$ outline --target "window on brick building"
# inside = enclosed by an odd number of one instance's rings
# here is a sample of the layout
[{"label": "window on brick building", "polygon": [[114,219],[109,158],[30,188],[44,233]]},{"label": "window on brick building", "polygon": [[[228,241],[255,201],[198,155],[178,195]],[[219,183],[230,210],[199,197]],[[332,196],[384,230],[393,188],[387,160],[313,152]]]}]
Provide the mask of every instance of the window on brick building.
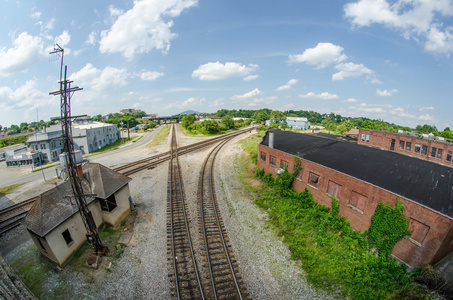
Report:
[{"label": "window on brick building", "polygon": [[339,199],[340,189],[341,191],[341,185],[338,184],[332,181],[329,181],[328,183],[327,194],[330,196],[334,195],[336,199]]},{"label": "window on brick building", "polygon": [[392,139],[391,142],[390,150],[392,150],[393,151],[395,147],[395,139]]},{"label": "window on brick building", "polygon": [[448,161],[452,161],[452,157],[453,155],[452,151],[448,151],[446,159]]},{"label": "window on brick building", "polygon": [[71,235],[68,229],[66,230],[62,233],[62,235],[67,245],[70,246],[73,242],[72,236]]},{"label": "window on brick building", "polygon": [[300,169],[300,170],[296,176],[296,179],[300,181],[302,180],[302,170],[304,169]]},{"label": "window on brick building", "polygon": [[422,153],[422,155],[426,155],[427,153],[428,147],[426,145],[422,145],[421,155]]},{"label": "window on brick building", "polygon": [[436,157],[437,148],[433,147],[432,146],[431,153],[431,157]]},{"label": "window on brick building", "polygon": [[361,136],[361,140],[364,141],[365,141],[365,134],[362,134]]},{"label": "window on brick building", "polygon": [[421,145],[419,144],[415,144],[414,152],[416,153],[420,153],[421,147]]},{"label": "window on brick building", "polygon": [[309,184],[314,187],[317,188],[318,188],[319,184],[319,175],[318,175],[314,173],[310,172],[309,178],[308,180],[308,184]]},{"label": "window on brick building", "polygon": [[272,166],[276,166],[276,157],[275,157],[271,155],[270,156],[270,165]]},{"label": "window on brick building", "polygon": [[399,149],[402,150],[403,150],[405,145],[405,141],[400,141],[399,144]]},{"label": "window on brick building", "polygon": [[437,158],[440,159],[442,158],[442,151],[443,153],[442,149],[438,149]]},{"label": "window on brick building", "polygon": [[411,151],[411,142],[406,142],[406,146],[405,150],[407,151]]},{"label": "window on brick building", "polygon": [[430,227],[412,218],[410,220],[409,226],[409,230],[412,231],[410,238],[415,241],[421,244],[422,244],[426,237],[429,231]]},{"label": "window on brick building", "polygon": [[265,152],[261,152],[261,156],[260,157],[261,161],[266,162],[266,153]]},{"label": "window on brick building", "polygon": [[283,169],[287,166],[288,166],[288,162],[284,160],[281,160],[280,168],[284,168]]},{"label": "window on brick building", "polygon": [[366,136],[366,142],[369,142],[370,138],[370,136],[368,133]]},{"label": "window on brick building", "polygon": [[358,193],[354,191],[352,191],[350,199],[348,205],[349,206],[358,210],[362,213],[363,213],[367,201],[367,197]]}]

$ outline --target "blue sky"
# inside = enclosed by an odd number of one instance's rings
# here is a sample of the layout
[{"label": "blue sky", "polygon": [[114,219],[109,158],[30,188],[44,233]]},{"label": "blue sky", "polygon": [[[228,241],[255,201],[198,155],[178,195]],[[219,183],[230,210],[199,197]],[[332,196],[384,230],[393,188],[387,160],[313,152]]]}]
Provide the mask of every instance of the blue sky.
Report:
[{"label": "blue sky", "polygon": [[59,116],[59,98],[48,93],[58,89],[59,61],[49,57],[55,41],[65,48],[64,61],[73,84],[83,88],[72,97],[72,113],[93,115],[117,112],[123,108],[135,108],[165,116],[191,109],[202,112],[214,112],[220,109],[244,109],[311,110],[354,117],[363,116],[412,127],[425,124],[436,125],[440,130],[453,125],[451,116],[453,81],[453,0],[357,0],[353,1],[323,0],[291,0],[269,1],[247,0],[198,0],[76,1],[21,1],[3,0],[0,6],[0,124],[4,126],[28,122]]}]

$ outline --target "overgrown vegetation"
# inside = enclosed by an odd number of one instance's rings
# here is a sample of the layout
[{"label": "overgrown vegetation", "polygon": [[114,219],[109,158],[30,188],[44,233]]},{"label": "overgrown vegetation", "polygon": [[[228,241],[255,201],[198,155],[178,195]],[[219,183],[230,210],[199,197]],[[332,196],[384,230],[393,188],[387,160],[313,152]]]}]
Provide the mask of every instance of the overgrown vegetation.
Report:
[{"label": "overgrown vegetation", "polygon": [[247,126],[251,125],[251,119],[244,119],[234,120],[231,116],[227,115],[223,117],[220,124],[214,120],[206,120],[199,123],[195,123],[196,119],[194,115],[185,115],[181,117],[181,126],[185,129],[187,133],[194,135],[195,134],[211,135],[224,133],[230,130],[237,129]]},{"label": "overgrown vegetation", "polygon": [[0,198],[12,192],[24,184],[26,183],[18,183],[20,184],[15,184],[0,188]]},{"label": "overgrown vegetation", "polygon": [[25,135],[23,135],[0,139],[0,148],[2,147],[13,146],[11,145],[21,144],[26,142],[29,136],[29,134]]},{"label": "overgrown vegetation", "polygon": [[[432,292],[414,283],[414,277],[419,276],[420,270],[409,273],[405,264],[400,264],[389,256],[395,243],[408,232],[406,219],[402,216],[403,206],[400,202],[394,207],[381,203],[367,232],[354,231],[346,218],[339,216],[339,201],[332,197],[332,209],[319,205],[307,188],[301,193],[295,192],[291,184],[298,172],[297,165],[293,173],[284,172],[275,179],[271,175],[255,168],[255,176],[266,184],[258,189],[245,186],[256,194],[255,203],[269,214],[269,221],[287,245],[294,260],[300,260],[308,281],[315,286],[328,290],[341,297],[356,299],[433,299]],[[262,138],[255,136],[242,141],[242,147],[249,155],[249,161],[242,163],[241,168],[250,169],[250,163],[256,164],[258,154],[257,144]],[[244,174],[242,180],[245,184],[251,180]],[[378,239],[378,243],[369,240]]]},{"label": "overgrown vegetation", "polygon": [[116,141],[103,147],[102,148],[97,150],[90,153],[89,156],[98,154],[114,150],[118,149],[118,147],[134,138],[135,137],[127,138],[122,138],[124,137],[120,138]]},{"label": "overgrown vegetation", "polygon": [[150,148],[155,146],[162,142],[168,135],[170,131],[170,125],[165,125],[160,130],[154,137],[152,141],[145,146],[148,148]]}]

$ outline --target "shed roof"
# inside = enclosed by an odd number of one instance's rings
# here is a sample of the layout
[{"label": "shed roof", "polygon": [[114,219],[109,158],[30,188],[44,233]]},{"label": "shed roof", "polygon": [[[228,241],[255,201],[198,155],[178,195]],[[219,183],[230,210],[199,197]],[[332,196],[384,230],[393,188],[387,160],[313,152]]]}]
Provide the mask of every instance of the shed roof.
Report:
[{"label": "shed roof", "polygon": [[[367,182],[424,205],[453,218],[453,168],[393,152],[381,150],[369,147],[321,137],[285,131],[270,129],[274,134],[274,148],[287,153],[299,156],[306,160],[311,161]],[[268,132],[260,144],[268,146]]]},{"label": "shed roof", "polygon": [[[52,189],[39,195],[34,204],[24,219],[23,223],[29,230],[42,237],[51,231],[74,214],[78,212],[78,207],[73,196],[71,182],[67,181]],[[91,196],[85,198],[88,204],[98,198],[105,199],[128,183],[131,179],[104,166],[96,163],[86,163],[83,167],[84,176],[81,182],[85,194],[97,194],[96,198]]]}]

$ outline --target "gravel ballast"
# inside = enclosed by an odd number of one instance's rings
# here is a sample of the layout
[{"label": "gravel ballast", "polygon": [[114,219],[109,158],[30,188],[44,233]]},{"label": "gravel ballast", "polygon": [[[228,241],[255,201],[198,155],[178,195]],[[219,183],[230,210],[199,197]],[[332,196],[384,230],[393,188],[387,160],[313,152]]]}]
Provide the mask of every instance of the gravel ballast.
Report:
[{"label": "gravel ballast", "polygon": [[[133,228],[133,236],[120,258],[115,260],[104,257],[101,262],[101,267],[95,271],[98,275],[95,280],[89,280],[80,272],[72,272],[69,266],[58,272],[54,272],[46,279],[46,288],[51,289],[61,284],[61,278],[73,293],[65,299],[171,299],[173,286],[169,278],[169,265],[167,261],[167,187],[168,163],[164,163],[151,170],[146,170],[130,176],[133,180],[129,183],[132,198],[137,211]],[[248,295],[254,299],[333,299],[325,292],[314,289],[308,285],[297,262],[291,260],[288,248],[273,231],[267,221],[267,215],[254,204],[251,194],[242,188],[242,184],[239,180],[239,169],[235,164],[237,156],[243,153],[238,141],[247,137],[248,133],[234,139],[224,146],[217,157],[215,168],[215,176],[217,201],[234,254],[239,266],[239,271],[246,286]],[[184,183],[186,201],[192,226],[191,231],[193,237],[197,232],[197,189],[201,165],[211,148],[180,156],[181,171]],[[32,242],[27,239],[20,244],[6,250],[2,245],[2,252],[6,260],[11,262],[25,251],[37,251]],[[178,127],[178,147],[204,139],[183,136]],[[170,142],[168,137],[164,142],[150,150],[140,152],[168,152]],[[14,240],[14,232],[0,239],[1,244]],[[17,229],[18,235],[23,235],[25,230]],[[194,241],[195,249],[199,249],[198,242]],[[110,272],[104,269],[111,263]],[[115,164],[119,161],[116,157]]]}]

